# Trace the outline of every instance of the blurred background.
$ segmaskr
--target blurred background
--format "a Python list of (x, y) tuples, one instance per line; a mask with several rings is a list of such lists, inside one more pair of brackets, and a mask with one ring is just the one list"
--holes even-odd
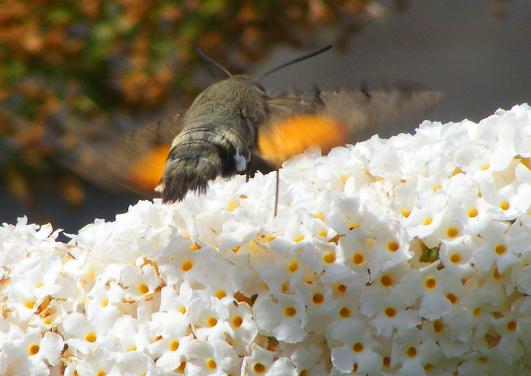
[[(443, 92), (445, 97), (425, 118), (440, 121), (480, 120), (496, 110), (531, 101), (531, 2), (527, 0), (342, 0), (292, 0), (264, 1), (192, 0), (184, 1), (150, 0), (81, 0), (74, 2), (46, 0), (3, 0), (0, 9), (0, 222), (15, 223), (18, 216), (27, 215), (32, 223), (48, 223), (72, 233), (96, 218), (112, 219), (141, 197), (135, 194), (112, 192), (92, 184), (86, 178), (94, 167), (80, 151), (92, 143), (111, 139), (145, 124), (155, 123), (188, 106), (199, 91), (223, 76), (196, 55), (195, 48), (200, 47), (234, 73), (257, 74), (310, 50), (333, 43), (333, 50), (264, 78), (263, 85), (270, 90), (284, 90), (289, 87), (310, 88), (315, 85), (340, 86), (365, 80), (387, 78), (414, 81)], [(383, 136), (414, 130), (416, 123), (408, 129), (389, 129)]]

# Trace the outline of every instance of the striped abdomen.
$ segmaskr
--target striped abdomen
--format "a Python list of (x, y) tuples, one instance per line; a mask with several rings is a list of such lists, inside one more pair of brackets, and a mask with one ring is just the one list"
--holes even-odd
[(161, 183), (163, 202), (181, 201), (189, 190), (205, 192), (209, 181), (218, 177), (227, 177), (245, 171), (251, 156), (251, 148), (254, 144), (249, 145), (247, 134), (240, 135), (241, 129), (213, 123), (188, 127), (174, 139)]

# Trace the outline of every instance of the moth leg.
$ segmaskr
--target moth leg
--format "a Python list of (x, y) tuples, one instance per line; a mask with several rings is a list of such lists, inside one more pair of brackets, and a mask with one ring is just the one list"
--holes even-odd
[(279, 169), (277, 169), (275, 170), (276, 174), (276, 178), (275, 193), (274, 213), (274, 217), (278, 216), (277, 215), (278, 206), (279, 192)]

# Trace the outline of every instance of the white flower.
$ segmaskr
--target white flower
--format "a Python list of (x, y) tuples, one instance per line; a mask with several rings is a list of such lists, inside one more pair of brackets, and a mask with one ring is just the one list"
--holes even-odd
[(40, 329), (31, 328), (24, 333), (21, 333), (18, 328), (11, 328), (9, 335), (11, 338), (9, 343), (0, 343), (0, 369), (4, 375), (12, 372), (18, 374), (27, 374), (44, 375), (49, 373), (48, 364), (52, 367), (58, 365), (64, 345), (62, 337), (55, 333), (48, 331), (42, 334)]
[(8, 303), (17, 313), (24, 320), (30, 319), (31, 315), (48, 296), (54, 296), (61, 298), (74, 297), (76, 292), (75, 289), (71, 289), (71, 282), (66, 278), (61, 275), (62, 262), (58, 255), (51, 254), (45, 256), (28, 258), (20, 262), (13, 270), (11, 280), (5, 291), (6, 296), (9, 298)]
[(127, 352), (144, 351), (147, 347), (149, 342), (146, 325), (141, 321), (126, 315), (124, 315), (115, 322), (114, 321), (111, 329), (110, 327), (109, 334), (101, 338), (102, 345), (111, 350), (118, 353), (123, 352), (123, 353)]
[(466, 313), (472, 320), (473, 326), (475, 330), (474, 335), (476, 339), (481, 338), (488, 330), (491, 324), (492, 313), (500, 306), (505, 297), (503, 292), (498, 290), (477, 288), (477, 285), (473, 282), (481, 282), (479, 281), (471, 281), (466, 292), (462, 299), (462, 305), (467, 308)]
[(355, 198), (346, 198), (341, 200), (333, 207), (329, 216), (329, 220), (332, 228), (339, 234), (345, 234), (350, 231), (354, 231), (362, 229), (370, 229), (376, 226), (378, 222), (372, 215), (372, 213), (363, 206), (361, 204), (360, 200)]
[(243, 361), (241, 370), (242, 370), (241, 374), (245, 375), (254, 376), (258, 376), (269, 375), (272, 365), (273, 367), (275, 353), (264, 349), (256, 344), (251, 344), (251, 353), (245, 357)]
[(251, 256), (250, 263), (256, 272), (269, 288), (274, 291), (281, 291), (285, 292), (291, 288), (300, 284), (304, 277), (311, 272), (307, 261), (301, 248), (294, 249), (289, 251), (292, 247), (292, 241), (285, 239), (275, 239), (271, 241), (269, 252), (267, 252), (263, 249), (264, 253)]
[(123, 352), (115, 354), (116, 362), (114, 365), (110, 374), (126, 375), (151, 376), (155, 376), (159, 375), (159, 372), (155, 365), (154, 361), (146, 354), (140, 351), (132, 351), (130, 352)]
[[(442, 225), (441, 223), (446, 214), (444, 209), (446, 208), (447, 203), (447, 199), (444, 195), (437, 192), (432, 193), (427, 193), (418, 200), (417, 207), (414, 207), (408, 217), (403, 221), (405, 225), (410, 238), (428, 238)], [(433, 244), (428, 244), (429, 246), (433, 246)]]
[(297, 287), (296, 291), (296, 295), (303, 298), (306, 309), (307, 320), (306, 329), (308, 332), (321, 333), (326, 330), (326, 326), (324, 324), (331, 319), (334, 311), (336, 311), (339, 303), (337, 299), (333, 299), (333, 291), (331, 286), (317, 282), (310, 284), (303, 284)]
[(157, 271), (153, 265), (149, 264), (146, 264), (139, 267), (131, 265), (123, 265), (120, 271), (119, 283), (125, 291), (125, 299), (129, 301), (137, 301), (143, 299), (148, 295), (153, 293), (162, 284)]
[(170, 239), (167, 245), (161, 249), (154, 255), (153, 259), (157, 265), (162, 279), (168, 284), (178, 284), (183, 280), (187, 281), (191, 284), (202, 281), (201, 280), (210, 273), (205, 267), (209, 265), (209, 261), (216, 256), (210, 247), (203, 246), (190, 240), (185, 239), (178, 235), (174, 234)]
[(445, 359), (441, 356), (441, 352), (437, 344), (431, 340), (420, 337), (418, 331), (409, 329), (400, 332), (393, 338), (393, 347), (391, 357), (391, 366), (399, 366), (398, 375), (427, 375), (426, 369), (430, 370), (435, 365)]
[(439, 271), (436, 264), (432, 264), (416, 273), (412, 272), (402, 278), (397, 289), (398, 293), (401, 294), (405, 301), (412, 296), (418, 291), (420, 296), (420, 303), (419, 312), (420, 316), (429, 320), (434, 320), (446, 315), (452, 311), (452, 303), (446, 296), (453, 291), (458, 291), (460, 282), (456, 280), (455, 276), (444, 269)]
[(371, 248), (372, 257), (368, 261), (369, 270), (372, 280), (376, 279), (381, 273), (396, 266), (404, 263), (412, 257), (412, 254), (409, 249), (409, 243), (406, 239), (406, 234), (398, 229), (394, 229), (392, 227), (381, 229), (373, 232), (374, 237)]
[(245, 354), (250, 345), (252, 344), (255, 339), (258, 332), (251, 307), (245, 302), (233, 304), (233, 302), (228, 302), (229, 316), (229, 322), (231, 330), (230, 333), (232, 343), (236, 352), (240, 355)]
[(219, 340), (214, 340), (206, 342), (196, 339), (187, 343), (184, 352), (187, 361), (185, 369), (187, 375), (195, 376), (214, 375), (225, 375), (238, 374), (241, 367), (241, 362), (230, 345), (223, 341)]
[(454, 240), (450, 240), (442, 241), (439, 250), (439, 257), (445, 268), (449, 270), (455, 277), (462, 278), (473, 273), (472, 253), (479, 243), (477, 238), (473, 238), (469, 236), (465, 236)]
[(412, 328), (420, 323), (418, 312), (412, 309), (409, 309), (398, 294), (391, 294), (387, 293), (381, 288), (373, 288), (371, 294), (363, 294), (360, 300), (361, 302), (360, 307), (362, 313), (372, 319), (372, 323), (376, 329), (378, 335), (385, 337), (390, 337), (395, 330)]
[(158, 312), (152, 316), (152, 320), (149, 324), (149, 343), (147, 347), (149, 351), (157, 361), (157, 366), (161, 368), (163, 371), (168, 372), (179, 367), (184, 359), (183, 351), (185, 343), (193, 338), (189, 335), (191, 332), (188, 322), (183, 316), (172, 313)]
[(325, 369), (324, 358), (321, 343), (309, 343), (307, 342), (302, 345), (290, 350), (291, 354), (290, 357), (291, 363), (295, 366), (297, 375), (318, 375), (326, 373)]
[(228, 321), (229, 317), (229, 309), (223, 302), (216, 298), (212, 297), (201, 296), (194, 299), (189, 306), (188, 317), (195, 335), (200, 339), (206, 341), (216, 339), (224, 340), (226, 335), (231, 331)]
[(111, 327), (121, 314), (119, 307), (125, 297), (125, 293), (121, 287), (115, 282), (110, 283), (108, 282), (102, 283), (98, 282), (91, 290), (85, 307), (87, 319), (93, 322), (98, 322), (100, 326), (107, 328)]
[(528, 235), (521, 227), (516, 224), (510, 226), (504, 223), (498, 222), (492, 222), (479, 234), (484, 241), (484, 245), (473, 253), (472, 257), (478, 269), (485, 271), (489, 270), (495, 264), (499, 271), (503, 272), (506, 268), (519, 262), (518, 254), (531, 251), (531, 246)]
[(110, 333), (102, 330), (98, 332), (93, 323), (89, 322), (85, 316), (80, 313), (75, 312), (65, 317), (63, 321), (63, 331), (65, 335), (65, 342), (72, 350), (80, 352), (82, 354), (86, 354), (97, 349), (103, 341), (106, 335), (110, 335)]
[(275, 294), (264, 294), (258, 297), (253, 307), (256, 323), (259, 331), (267, 335), (273, 335), (276, 339), (290, 343), (296, 343), (302, 341), (306, 335), (304, 328), (307, 321), (304, 305), (301, 298), (297, 296), (277, 293)]
[(102, 348), (98, 348), (87, 355), (86, 357), (82, 358), (72, 357), (65, 359), (66, 367), (64, 373), (67, 376), (72, 376), (76, 375), (83, 376), (90, 376), (99, 374), (101, 375), (106, 374), (110, 374), (115, 364), (115, 360), (112, 353)]
[[(379, 346), (367, 329), (367, 324), (357, 319), (348, 319), (341, 321), (336, 321), (328, 328), (327, 337), (332, 347), (331, 360), (333, 365), (342, 372), (357, 372), (364, 374), (375, 375), (379, 373), (382, 367), (382, 357), (378, 352)], [(333, 347), (337, 343), (339, 347)]]
[(498, 112), (478, 124), (468, 121), (444, 125), (425, 121), (414, 135), (402, 134), (384, 141), (376, 136), (367, 141), (334, 149), (327, 157), (312, 149), (286, 162), (280, 171), (279, 212), (273, 216), (276, 173), (258, 174), (246, 183), (244, 175), (210, 182), (207, 194), (190, 193), (183, 201), (170, 205), (159, 200), (141, 201), (111, 222), (97, 220), (81, 229), (66, 245), (55, 240), (60, 230), (30, 224), (22, 217), (16, 225), (0, 225), (0, 374), (13, 375), (223, 375), (271, 376), (346, 375), (527, 375), (531, 365), (531, 107), (524, 105)]

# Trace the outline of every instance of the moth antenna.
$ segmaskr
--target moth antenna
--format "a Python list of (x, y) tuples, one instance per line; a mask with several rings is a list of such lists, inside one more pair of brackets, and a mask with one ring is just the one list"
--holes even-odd
[(209, 63), (213, 65), (225, 73), (230, 77), (232, 77), (232, 75), (225, 67), (215, 60), (209, 56), (202, 50), (200, 48), (196, 48), (196, 51), (199, 56)]
[(291, 65), (305, 60), (318, 55), (332, 48), (333, 46), (334, 45), (329, 45), (327, 46), (322, 48), (318, 50), (299, 57), (287, 62), (280, 65), (268, 71), (260, 76), (260, 80), (277, 71)]

